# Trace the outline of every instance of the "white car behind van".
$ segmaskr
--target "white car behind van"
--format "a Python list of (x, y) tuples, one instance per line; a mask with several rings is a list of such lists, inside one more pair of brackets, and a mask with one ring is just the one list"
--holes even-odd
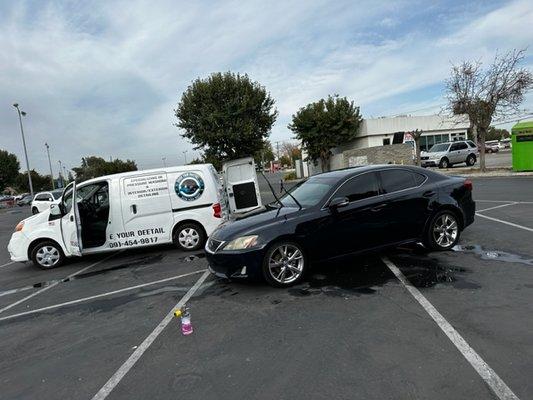
[(36, 194), (31, 204), (31, 208), (32, 214), (36, 214), (45, 210), (49, 209), (51, 204), (58, 204), (62, 195), (63, 191), (62, 189), (57, 189), (59, 190), (55, 190), (48, 192), (41, 192)]
[(66, 187), (59, 204), (52, 204), (45, 210), (20, 222), (9, 243), (8, 250), (13, 261), (33, 260), (34, 264), (44, 269), (57, 267), (68, 257), (171, 242), (183, 250), (198, 250), (203, 248), (207, 237), (225, 218), (226, 211), (223, 188), (216, 171), (211, 164), (199, 164), (125, 173), (100, 177), (77, 184), (73, 182)]

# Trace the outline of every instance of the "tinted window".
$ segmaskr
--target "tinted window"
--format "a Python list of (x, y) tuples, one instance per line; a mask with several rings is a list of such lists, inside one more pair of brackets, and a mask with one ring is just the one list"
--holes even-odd
[[(332, 188), (336, 180), (327, 178), (320, 178), (312, 178), (297, 185), (290, 190), (291, 195), (304, 207), (308, 207), (313, 206), (319, 203)], [(292, 197), (286, 194), (284, 194), (280, 199), (284, 206), (292, 207), (296, 207), (297, 205)]]
[(35, 197), (35, 201), (49, 201), (49, 196), (45, 194), (40, 194)]
[(418, 186), (426, 178), (419, 174), (413, 173), (409, 171), (397, 169), (391, 169), (393, 170), (380, 171), (383, 189), (385, 193), (390, 193)]
[(450, 151), (460, 150), (465, 149), (467, 148), (467, 144), (464, 142), (460, 142), (452, 144)]
[(467, 142), (470, 147), (474, 148), (477, 146), (471, 141), (467, 141)]
[(351, 179), (348, 182), (344, 183), (334, 196), (335, 197), (348, 197), (351, 202), (367, 198), (378, 195), (378, 184), (375, 173), (366, 173)]
[(63, 190), (56, 190), (51, 192), (53, 196), (56, 200), (60, 198), (63, 192)]

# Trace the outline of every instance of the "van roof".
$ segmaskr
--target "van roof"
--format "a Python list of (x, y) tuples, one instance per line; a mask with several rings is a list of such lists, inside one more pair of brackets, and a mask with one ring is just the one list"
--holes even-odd
[(186, 165), (167, 167), (152, 169), (132, 171), (114, 174), (106, 175), (80, 182), (84, 184), (89, 183), (96, 182), (108, 178), (118, 179), (141, 174), (161, 173), (162, 172), (168, 173), (169, 172), (175, 172), (195, 170), (199, 170), (206, 171), (210, 168), (215, 168), (210, 164), (189, 164), (191, 165)]

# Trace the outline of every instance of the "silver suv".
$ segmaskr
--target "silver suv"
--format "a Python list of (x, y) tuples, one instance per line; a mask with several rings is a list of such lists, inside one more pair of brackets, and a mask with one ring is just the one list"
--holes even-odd
[(477, 147), (470, 139), (465, 141), (458, 141), (435, 144), (426, 152), (421, 152), (421, 166), (425, 167), (432, 166), (437, 166), (440, 168), (447, 168), (457, 164), (464, 163), (468, 166), (472, 166), (475, 164), (479, 154)]

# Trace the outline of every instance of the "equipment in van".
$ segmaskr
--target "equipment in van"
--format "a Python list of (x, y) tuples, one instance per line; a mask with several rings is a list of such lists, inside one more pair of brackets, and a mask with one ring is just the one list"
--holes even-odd
[[(123, 173), (99, 177), (80, 183), (73, 182), (66, 187), (58, 204), (51, 204), (48, 209), (20, 222), (9, 243), (8, 250), (12, 260), (22, 262), (31, 260), (38, 266), (45, 269), (57, 267), (68, 257), (105, 252), (121, 249), (171, 243), (184, 250), (190, 251), (202, 249), (208, 236), (227, 216), (227, 201), (223, 185), (214, 167), (210, 164), (199, 164)], [(228, 186), (237, 197), (237, 201), (229, 202), (237, 213), (242, 207), (240, 183), (258, 181), (248, 174), (248, 170), (236, 163), (228, 169), (228, 175), (232, 180)], [(246, 201), (244, 209), (248, 210), (252, 203)], [(261, 204), (258, 197), (256, 203)]]

